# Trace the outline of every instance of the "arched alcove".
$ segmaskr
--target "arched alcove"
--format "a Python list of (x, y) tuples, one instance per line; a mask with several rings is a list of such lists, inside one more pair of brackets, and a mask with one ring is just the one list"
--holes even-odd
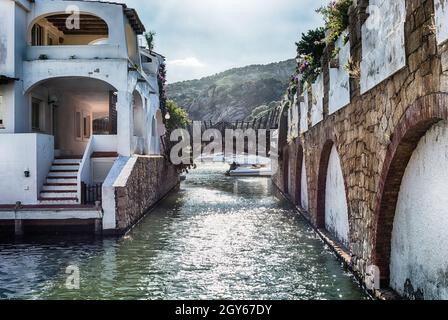
[(446, 281), (446, 273), (448, 266), (448, 202), (447, 192), (448, 186), (448, 124), (445, 120), (430, 128), (420, 140), (411, 157), (404, 173), (399, 192), (393, 223), (391, 240), (390, 275), (390, 286), (402, 295), (414, 299), (448, 299), (448, 285)]
[(285, 146), (283, 150), (283, 158), (282, 162), (283, 166), (283, 191), (286, 195), (290, 195), (290, 168), (290, 167), (289, 147)]
[(301, 177), (301, 206), (304, 210), (308, 211), (309, 209), (309, 205), (308, 184), (306, 162), (305, 157), (302, 157)]
[(317, 227), (325, 229), (338, 241), (345, 246), (349, 247), (349, 218), (345, 183), (342, 170), (340, 158), (335, 144), (331, 141), (327, 141), (322, 149), (321, 158), (319, 169), (318, 186), (317, 221)]
[(143, 107), (143, 101), (141, 95), (136, 91), (134, 91), (133, 96), (133, 135), (137, 137), (143, 138), (144, 137), (145, 125), (145, 113)]
[(301, 206), (302, 200), (302, 173), (303, 167), (302, 169), (303, 161), (303, 149), (301, 145), (297, 145), (297, 152), (295, 162), (296, 160), (295, 169), (295, 203), (300, 206)]
[(448, 143), (446, 107), (448, 100), (447, 94), (435, 94), (421, 98), (408, 108), (396, 127), (392, 140), (387, 151), (381, 175), (375, 211), (375, 226), (373, 254), (373, 264), (379, 267), (382, 287), (390, 286), (404, 296), (414, 299), (448, 299), (448, 286), (446, 285), (447, 255), (445, 248), (448, 243), (446, 233), (448, 212), (446, 202), (447, 176), (448, 168), (446, 155), (448, 151)]

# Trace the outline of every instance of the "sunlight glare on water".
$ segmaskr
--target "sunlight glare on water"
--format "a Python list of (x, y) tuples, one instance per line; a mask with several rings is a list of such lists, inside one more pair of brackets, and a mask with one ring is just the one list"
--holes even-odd
[[(223, 173), (228, 167), (223, 164), (209, 164), (200, 166), (190, 173), (178, 192), (174, 192), (149, 214), (125, 237), (104, 239), (84, 238), (63, 238), (26, 240), (21, 243), (12, 244), (8, 243), (0, 244), (0, 298), (51, 299), (365, 299), (366, 297), (349, 273), (345, 271), (338, 260), (287, 202), (273, 196), (274, 188), (268, 178), (244, 178), (226, 177)], [(65, 270), (70, 264), (79, 267), (81, 277), (79, 290), (69, 290), (65, 287), (66, 277)]]

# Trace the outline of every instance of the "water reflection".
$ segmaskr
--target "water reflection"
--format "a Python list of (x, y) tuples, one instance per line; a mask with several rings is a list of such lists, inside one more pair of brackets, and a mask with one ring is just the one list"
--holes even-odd
[[(272, 196), (273, 188), (268, 178), (233, 178), (223, 176), (226, 166), (205, 165), (194, 171), (182, 185), (180, 191), (170, 196), (125, 237), (118, 239), (49, 239), (17, 244), (0, 245), (0, 294), (2, 298), (51, 299), (291, 299), (357, 299), (365, 297), (352, 278), (306, 224), (293, 211), (289, 204)], [(79, 266), (81, 277), (81, 290), (69, 290), (65, 288), (66, 275), (65, 270), (68, 265)]]

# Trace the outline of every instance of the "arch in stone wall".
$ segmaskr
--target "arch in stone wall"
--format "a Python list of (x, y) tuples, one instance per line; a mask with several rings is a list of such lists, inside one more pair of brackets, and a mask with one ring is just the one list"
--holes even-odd
[(287, 144), (283, 149), (283, 162), (282, 160), (283, 168), (283, 191), (285, 194), (290, 195), (289, 184), (290, 186), (290, 174), (289, 176), (290, 170), (290, 162), (289, 151), (289, 147)]
[(294, 181), (295, 185), (294, 192), (295, 190), (295, 194), (294, 201), (295, 199), (295, 204), (301, 206), (302, 200), (302, 170), (304, 169), (302, 165), (303, 165), (303, 147), (299, 144), (297, 144), (296, 164), (295, 165), (295, 177)]
[(302, 165), (301, 169), (302, 173), (301, 178), (301, 202), (300, 204), (301, 208), (308, 212), (309, 208), (309, 204), (308, 183), (308, 178), (307, 165), (305, 156), (303, 156), (302, 159)]
[(283, 152), (288, 145), (287, 139), (288, 131), (288, 106), (286, 105), (282, 107), (278, 125), (279, 126), (278, 133), (278, 145), (277, 149), (280, 153), (279, 156), (280, 160), (283, 156)]
[(327, 171), (330, 154), (332, 148), (334, 144), (332, 140), (327, 140), (323, 147), (321, 152), (321, 156), (319, 166), (318, 178), (317, 195), (317, 207), (316, 226), (319, 228), (325, 228), (325, 192), (327, 175)]
[[(448, 94), (434, 94), (419, 99), (407, 109), (397, 126), (394, 133), (385, 158), (379, 184), (379, 187), (376, 200), (374, 228), (373, 251), (373, 264), (377, 266), (380, 271), (381, 285), (384, 287), (389, 286), (391, 275), (390, 264), (391, 266), (392, 238), (395, 218), (403, 180), (406, 174), (406, 170), (415, 151), (422, 139), (434, 125), (443, 120), (448, 119)], [(412, 284), (410, 279), (406, 290), (412, 290)], [(419, 295), (416, 287), (414, 292), (406, 292), (409, 294)]]
[[(319, 167), (318, 180), (317, 209), (316, 224), (318, 228), (327, 229), (339, 242), (348, 247), (350, 243), (350, 231), (349, 214), (345, 179), (343, 174), (338, 151), (335, 143), (331, 140), (327, 140), (322, 149)], [(330, 188), (329, 184), (335, 185)]]

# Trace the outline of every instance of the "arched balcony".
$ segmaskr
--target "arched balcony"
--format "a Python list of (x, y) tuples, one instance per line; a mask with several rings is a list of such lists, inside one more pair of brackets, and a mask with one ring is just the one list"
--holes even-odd
[(54, 14), (41, 18), (34, 23), (30, 31), (29, 44), (32, 46), (36, 46), (73, 45), (87, 45), (94, 44), (99, 40), (106, 40), (108, 37), (109, 29), (107, 23), (103, 20), (95, 15), (89, 14), (70, 15), (70, 14), (65, 13), (63, 14)]
[(64, 13), (52, 13), (35, 19), (30, 25), (28, 31), (28, 43), (27, 60), (65, 60), (88, 59), (119, 58), (127, 58), (126, 50), (120, 50), (118, 43), (111, 38), (110, 29), (108, 23), (104, 20), (96, 15), (89, 13), (72, 14)]

